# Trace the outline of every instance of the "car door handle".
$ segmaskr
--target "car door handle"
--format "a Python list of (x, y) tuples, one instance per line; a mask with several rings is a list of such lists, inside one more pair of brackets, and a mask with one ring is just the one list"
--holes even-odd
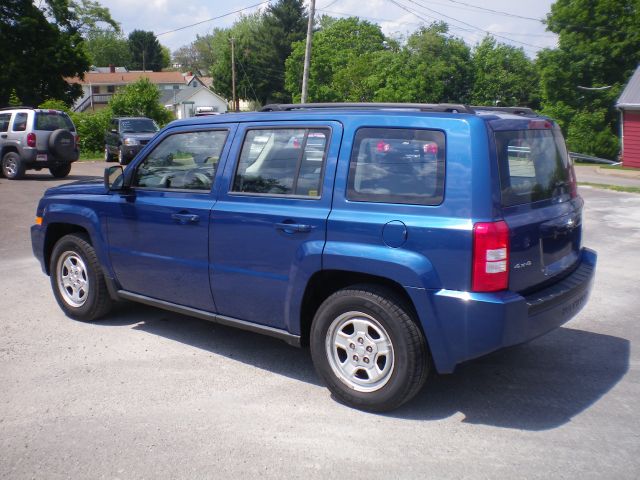
[(195, 223), (199, 222), (199, 215), (193, 214), (189, 214), (175, 213), (171, 215), (172, 219), (181, 224), (184, 224)]
[(300, 224), (281, 222), (283, 223), (275, 223), (275, 229), (282, 230), (286, 233), (304, 233), (309, 232), (316, 227), (306, 224)]

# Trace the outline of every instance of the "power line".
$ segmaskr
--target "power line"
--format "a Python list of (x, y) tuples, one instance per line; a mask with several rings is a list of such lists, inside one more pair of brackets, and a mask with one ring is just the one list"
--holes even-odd
[(254, 96), (254, 100), (256, 101), (256, 104), (259, 104), (258, 98), (250, 78), (247, 73), (244, 67), (242, 62), (241, 62), (238, 57), (236, 60), (242, 69), (244, 76), (249, 84), (249, 85)]
[(466, 6), (471, 8), (480, 10), (492, 13), (506, 16), (516, 18), (534, 21), (542, 23), (542, 19), (524, 16), (507, 12), (501, 11), (479, 6), (474, 5), (463, 2), (456, 0), (446, 0), (452, 3)]
[[(544, 47), (513, 39), (481, 28), (450, 16), (441, 13), (423, 5), (413, 0), (406, 0), (428, 11), (440, 16), (470, 27), (475, 30), (480, 31), (511, 42), (520, 44), (534, 48), (541, 51)], [(393, 4), (425, 21), (427, 21), (422, 15), (409, 8), (395, 0), (388, 0)]]
[(155, 35), (157, 37), (189, 28), (205, 23), (213, 21), (222, 18), (253, 8), (266, 4), (270, 3), (272, 0), (267, 0), (250, 6), (244, 7), (239, 9), (222, 15), (198, 22), (181, 27), (168, 31)]

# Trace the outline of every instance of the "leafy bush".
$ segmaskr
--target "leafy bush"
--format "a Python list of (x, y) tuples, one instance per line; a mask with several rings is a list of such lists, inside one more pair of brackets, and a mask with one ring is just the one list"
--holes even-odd
[(105, 144), (104, 140), (106, 131), (107, 131), (113, 114), (110, 108), (107, 108), (93, 112), (72, 113), (71, 117), (77, 129), (80, 139), (80, 149), (82, 154), (86, 156), (91, 153), (95, 153), (99, 155), (103, 152)]
[(607, 159), (616, 159), (619, 149), (619, 139), (610, 129), (607, 119), (607, 112), (604, 108), (592, 111), (581, 111), (576, 113), (570, 121), (568, 128), (568, 134), (567, 143), (570, 151), (591, 155)]
[(151, 118), (157, 122), (161, 127), (174, 119), (173, 114), (160, 104), (160, 92), (157, 87), (150, 82), (147, 78), (142, 78), (136, 82), (127, 86), (112, 97), (109, 103), (109, 107), (115, 116), (142, 116)]
[(71, 114), (71, 110), (68, 104), (61, 100), (53, 99), (49, 99), (39, 104), (38, 108), (46, 109), (63, 111), (68, 114)]

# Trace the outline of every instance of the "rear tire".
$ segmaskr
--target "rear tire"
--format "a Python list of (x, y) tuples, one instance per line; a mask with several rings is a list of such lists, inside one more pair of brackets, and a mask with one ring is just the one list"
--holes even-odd
[(410, 309), (390, 290), (372, 285), (357, 285), (336, 292), (323, 302), (316, 313), (312, 324), (310, 339), (311, 353), (315, 368), (333, 394), (339, 401), (359, 409), (380, 412), (395, 409), (415, 396), (423, 386), (430, 370), (430, 357), (424, 336), (410, 313)]
[(8, 179), (15, 180), (20, 179), (24, 176), (26, 169), (25, 165), (19, 155), (15, 152), (7, 152), (2, 159), (2, 172), (4, 176)]
[(102, 269), (94, 249), (85, 234), (70, 234), (61, 238), (54, 246), (50, 262), (50, 278), (53, 291), (56, 300), (66, 315), (77, 320), (90, 321), (97, 319), (108, 313), (112, 306), (112, 301), (107, 289)]
[(64, 178), (69, 175), (69, 174), (71, 170), (71, 164), (63, 164), (65, 165), (61, 165), (54, 167), (50, 167), (49, 170), (52, 176), (56, 178)]

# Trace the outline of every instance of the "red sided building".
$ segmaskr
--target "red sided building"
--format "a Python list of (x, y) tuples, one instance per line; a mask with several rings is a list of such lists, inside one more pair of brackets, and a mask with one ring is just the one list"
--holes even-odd
[(625, 88), (616, 105), (621, 112), (621, 118), (622, 156), (623, 166), (630, 167), (640, 168), (640, 65), (634, 73)]

